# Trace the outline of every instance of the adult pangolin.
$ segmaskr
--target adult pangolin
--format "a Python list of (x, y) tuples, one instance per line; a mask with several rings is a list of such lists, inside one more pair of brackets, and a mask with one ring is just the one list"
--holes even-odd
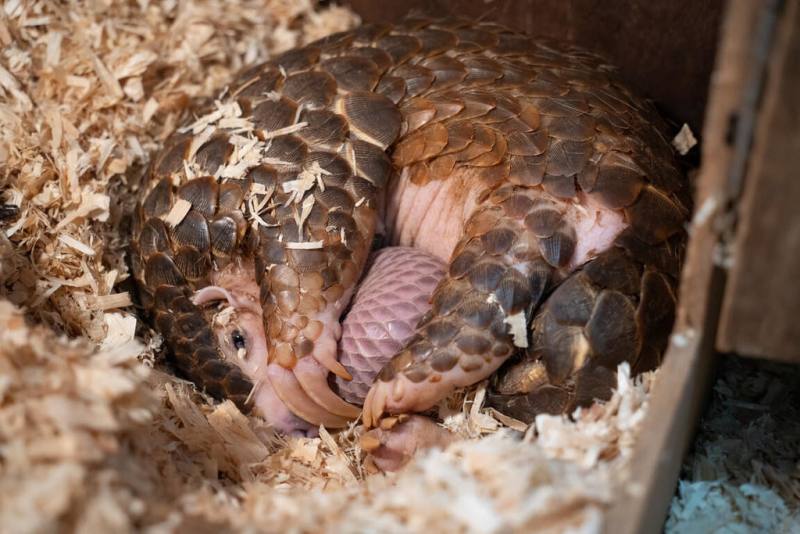
[[(396, 26), (366, 25), (293, 50), (241, 73), (214, 103), (196, 111), (195, 121), (174, 133), (151, 163), (135, 214), (132, 264), (142, 303), (163, 335), (178, 369), (215, 397), (231, 399), (246, 411), (254, 405), (268, 421), (285, 431), (307, 430), (316, 426), (342, 427), (362, 413), (366, 427), (376, 426), (384, 415), (426, 411), (456, 388), (471, 385), (494, 374), (488, 400), (504, 412), (529, 422), (536, 413), (560, 411), (609, 395), (618, 363), (629, 361), (636, 372), (657, 366), (673, 322), (677, 279), (686, 235), (682, 225), (688, 217), (688, 191), (654, 107), (624, 87), (609, 66), (587, 51), (533, 40), (489, 22), (411, 18)], [(354, 294), (377, 236), (388, 244), (414, 247), (431, 269), (433, 297), (408, 294), (388, 308), (384, 323), (414, 321), (385, 367), (357, 363), (371, 354), (339, 354), (340, 320)], [(414, 279), (414, 260), (387, 280)], [(381, 269), (399, 265), (408, 249), (399, 250)], [(386, 333), (362, 328), (362, 338)], [(365, 382), (360, 395), (351, 380)]]

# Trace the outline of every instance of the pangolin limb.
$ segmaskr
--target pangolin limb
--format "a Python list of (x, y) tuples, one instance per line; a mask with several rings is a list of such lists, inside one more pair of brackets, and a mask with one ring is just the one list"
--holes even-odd
[(685, 237), (683, 225), (689, 213), (686, 181), (676, 165), (662, 122), (651, 105), (628, 90), (602, 61), (584, 50), (536, 41), (492, 23), (410, 17), (396, 26), (368, 25), (330, 36), (243, 71), (213, 106), (198, 111), (195, 122), (173, 134), (151, 164), (134, 217), (133, 268), (143, 304), (166, 339), (178, 369), (215, 396), (230, 398), (246, 410), (254, 380), (235, 363), (225, 359), (207, 311), (192, 301), (193, 293), (215, 283), (225, 268), (253, 269), (266, 339), (262, 378), (291, 412), (313, 425), (344, 426), (359, 410), (334, 395), (327, 373), (348, 380), (349, 373), (335, 358), (342, 314), (352, 296), (379, 227), (390, 243), (421, 248), (448, 262), (448, 270), (432, 295), (432, 310), (423, 317), (410, 341), (380, 372), (364, 403), (364, 423), (374, 426), (384, 414), (427, 410), (454, 388), (481, 381), (513, 358), (495, 379), (490, 401), (522, 418), (541, 409), (562, 409), (609, 392), (610, 370), (623, 360), (642, 370), (658, 363), (672, 322), (675, 288)]

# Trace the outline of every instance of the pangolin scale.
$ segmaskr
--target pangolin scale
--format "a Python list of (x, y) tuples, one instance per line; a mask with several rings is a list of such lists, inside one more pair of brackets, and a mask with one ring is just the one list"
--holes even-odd
[(196, 291), (216, 283), (225, 269), (246, 269), (258, 285), (268, 355), (263, 378), (292, 413), (316, 426), (343, 427), (362, 410), (338, 397), (330, 388), (330, 372), (347, 381), (349, 372), (335, 359), (339, 320), (360, 277), (377, 232), (390, 243), (419, 247), (445, 260), (449, 266), (411, 340), (379, 373), (363, 407), (364, 424), (375, 425), (383, 414), (425, 411), (453, 390), (494, 375), (488, 402), (525, 421), (541, 411), (561, 411), (609, 394), (617, 364), (627, 360), (637, 372), (659, 363), (674, 317), (676, 287), (686, 235), (683, 226), (689, 214), (688, 188), (653, 105), (629, 91), (601, 59), (581, 49), (532, 39), (490, 22), (412, 17), (395, 26), (365, 25), (287, 52), (239, 74), (217, 101), (198, 110), (194, 121), (170, 137), (150, 165), (134, 216), (131, 259), (142, 303), (164, 337), (178, 369), (210, 393), (248, 409), (253, 380), (236, 363), (224, 358), (207, 309), (195, 302)]

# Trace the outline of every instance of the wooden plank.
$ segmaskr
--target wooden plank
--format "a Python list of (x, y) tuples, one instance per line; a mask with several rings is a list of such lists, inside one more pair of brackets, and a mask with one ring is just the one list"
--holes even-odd
[(720, 350), (754, 356), (800, 362), (800, 175), (800, 59), (800, 1), (790, 0), (785, 3), (784, 12), (771, 59), (763, 103), (741, 201), (735, 243), (732, 252), (732, 267), (726, 288), (718, 344)]
[(368, 22), (396, 22), (412, 9), (443, 15), (454, 15), (495, 20), (534, 36), (569, 40), (604, 55), (619, 68), (622, 76), (632, 85), (659, 103), (670, 117), (680, 122), (687, 122), (696, 131), (700, 131), (705, 107), (710, 73), (713, 67), (719, 23), (724, 4), (724, 0), (672, 0), (668, 1), (630, 0), (620, 3), (610, 3), (604, 0), (434, 0), (410, 0), (383, 2), (372, 0), (350, 0), (349, 4)]
[(729, 175), (738, 160), (736, 151), (749, 148), (737, 145), (730, 131), (732, 117), (739, 116), (746, 101), (748, 83), (753, 77), (751, 56), (759, 34), (767, 4), (748, 0), (730, 0), (724, 20), (703, 134), (702, 161), (696, 189), (696, 212), (690, 228), (690, 240), (680, 288), (680, 307), (673, 336), (651, 398), (651, 403), (631, 464), (630, 475), (606, 517), (605, 531), (610, 534), (632, 534), (640, 532), (660, 532), (677, 482), (681, 465), (710, 385), (715, 339), (723, 292), (724, 271), (715, 265), (719, 223), (728, 197)]

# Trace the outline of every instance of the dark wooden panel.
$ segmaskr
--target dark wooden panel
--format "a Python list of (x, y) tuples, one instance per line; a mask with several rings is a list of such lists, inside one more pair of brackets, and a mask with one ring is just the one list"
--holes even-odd
[(706, 100), (709, 76), (713, 66), (718, 27), (724, 0), (633, 0), (626, 2), (609, 2), (602, 0), (465, 0), (413, 0), (382, 2), (371, 0), (350, 0), (350, 5), (367, 21), (394, 22), (412, 9), (441, 14), (455, 14), (496, 20), (532, 35), (571, 40), (587, 48), (600, 52), (621, 68), (624, 77), (633, 85), (662, 105), (667, 115), (679, 122), (688, 122), (696, 132), (700, 132)]
[(730, 140), (729, 127), (732, 116), (739, 115), (747, 100), (748, 81), (751, 77), (753, 51), (759, 38), (760, 22), (765, 18), (763, 4), (749, 0), (731, 0), (725, 16), (703, 134), (702, 163), (697, 180), (695, 199), (699, 210), (690, 227), (690, 240), (681, 281), (678, 316), (672, 338), (652, 394), (649, 407), (631, 462), (629, 475), (620, 489), (613, 506), (607, 515), (604, 530), (607, 534), (661, 533), (668, 508), (674, 493), (682, 462), (710, 387), (717, 327), (721, 309), (725, 278), (724, 271), (715, 265), (720, 223), (725, 214), (722, 200), (727, 196), (731, 171), (737, 164), (741, 150), (747, 149)]
[(784, 4), (784, 15), (773, 50), (768, 78), (739, 210), (739, 218), (733, 257), (733, 264), (726, 291), (718, 344), (721, 350), (756, 356), (800, 362), (800, 58), (800, 1), (790, 0)]

